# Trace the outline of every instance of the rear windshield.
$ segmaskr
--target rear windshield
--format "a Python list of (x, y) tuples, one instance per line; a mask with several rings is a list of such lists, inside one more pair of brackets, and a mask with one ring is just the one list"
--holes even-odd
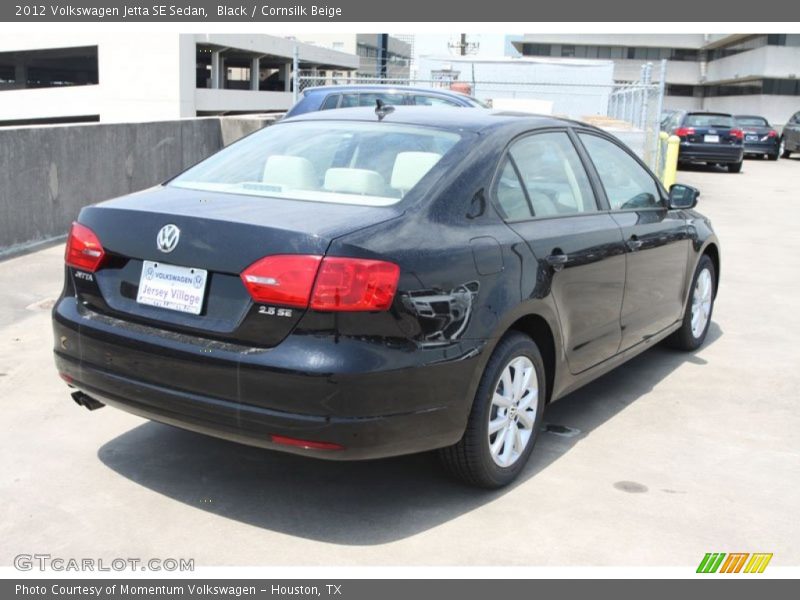
[(759, 127), (763, 127), (770, 126), (768, 122), (765, 118), (754, 116), (737, 116), (736, 121), (739, 125), (744, 126)]
[(391, 205), (399, 201), (460, 140), (459, 134), (432, 128), (374, 122), (346, 122), (315, 121), (281, 124), (268, 127), (222, 150), (171, 181), (168, 185), (184, 188), (261, 196), (276, 199), (285, 198), (324, 202), (379, 206)]
[(709, 114), (688, 114), (685, 119), (684, 126), (691, 127), (708, 127), (731, 128), (735, 127), (735, 125), (733, 117), (729, 115)]

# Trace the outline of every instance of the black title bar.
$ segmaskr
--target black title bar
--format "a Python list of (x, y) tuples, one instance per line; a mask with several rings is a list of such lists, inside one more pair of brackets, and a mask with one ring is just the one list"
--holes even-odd
[(555, 2), (539, 0), (493, 0), (489, 2), (410, 0), (335, 0), (315, 2), (238, 2), (214, 0), (181, 0), (177, 2), (139, 1), (134, 0), (118, 3), (113, 0), (61, 0), (53, 1), (0, 3), (0, 22), (383, 22), (591, 22), (740, 22), (744, 23), (800, 21), (800, 2), (788, 0), (761, 0), (757, 2), (738, 0), (673, 0), (667, 2), (652, 0), (572, 0), (568, 2)]

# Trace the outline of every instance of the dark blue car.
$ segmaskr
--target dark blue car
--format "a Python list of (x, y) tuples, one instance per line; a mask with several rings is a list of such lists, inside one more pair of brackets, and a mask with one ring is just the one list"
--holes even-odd
[(377, 99), (388, 105), (445, 106), (476, 108), (488, 108), (488, 105), (473, 97), (446, 89), (435, 89), (380, 85), (348, 85), (346, 86), (323, 86), (306, 88), (299, 100), (287, 113), (285, 117), (292, 117), (309, 112), (339, 108), (363, 106), (374, 106)]

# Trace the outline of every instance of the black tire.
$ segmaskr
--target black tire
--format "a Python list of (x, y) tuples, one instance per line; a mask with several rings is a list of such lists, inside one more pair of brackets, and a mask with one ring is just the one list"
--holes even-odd
[[(702, 255), (694, 274), (681, 327), (668, 337), (666, 341), (673, 348), (686, 351), (694, 351), (702, 345), (706, 337), (713, 315), (713, 310), (716, 291), (716, 280), (714, 264), (708, 255)], [(692, 317), (693, 297), (698, 278), (703, 270), (708, 270), (711, 278), (711, 304), (707, 321), (700, 335), (696, 336), (692, 329)]]
[(779, 157), (779, 156), (776, 152), (775, 154), (771, 154), (767, 155), (769, 160), (772, 161), (777, 161)]
[[(440, 450), (439, 456), (446, 469), (456, 477), (471, 485), (491, 489), (499, 488), (510, 484), (524, 468), (539, 437), (547, 391), (544, 364), (538, 348), (531, 338), (519, 332), (509, 332), (497, 345), (487, 364), (476, 393), (463, 438), (456, 444)], [(501, 467), (492, 459), (488, 429), (492, 408), (492, 398), (504, 371), (512, 360), (522, 356), (526, 357), (533, 363), (538, 381), (537, 409), (530, 438), (518, 459), (508, 467)]]
[(730, 173), (738, 173), (742, 170), (743, 161), (741, 161), (737, 163), (731, 163), (727, 164), (727, 168)]

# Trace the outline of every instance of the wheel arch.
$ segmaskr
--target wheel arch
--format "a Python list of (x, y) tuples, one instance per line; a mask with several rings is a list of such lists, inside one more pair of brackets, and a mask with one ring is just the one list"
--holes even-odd
[(531, 313), (519, 318), (509, 326), (507, 331), (518, 331), (531, 337), (538, 347), (544, 361), (547, 393), (545, 401), (549, 403), (552, 397), (555, 379), (556, 365), (556, 341), (550, 325), (546, 319), (539, 314)]
[(717, 295), (719, 286), (720, 276), (720, 267), (721, 269), (719, 248), (714, 242), (710, 242), (703, 250), (702, 255), (708, 255), (712, 262), (714, 267), (714, 275), (715, 279), (714, 284), (714, 298)]

